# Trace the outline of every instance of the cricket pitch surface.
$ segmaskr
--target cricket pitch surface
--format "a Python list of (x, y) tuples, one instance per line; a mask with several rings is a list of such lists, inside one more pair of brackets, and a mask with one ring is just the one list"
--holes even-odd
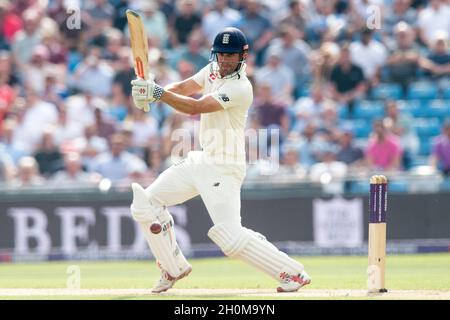
[(49, 298), (61, 296), (69, 297), (110, 296), (124, 296), (148, 298), (159, 297), (175, 298), (180, 297), (186, 298), (191, 297), (215, 298), (222, 297), (250, 298), (266, 297), (280, 299), (286, 298), (331, 299), (335, 298), (339, 299), (346, 298), (353, 299), (373, 297), (383, 299), (439, 299), (450, 300), (450, 291), (444, 290), (391, 290), (386, 293), (368, 294), (367, 290), (343, 289), (330, 290), (318, 289), (301, 290), (291, 293), (277, 293), (272, 289), (173, 289), (161, 294), (152, 294), (150, 289), (59, 289), (9, 288), (7, 289), (0, 289), (0, 297), (15, 297), (20, 299), (20, 297), (47, 297)]

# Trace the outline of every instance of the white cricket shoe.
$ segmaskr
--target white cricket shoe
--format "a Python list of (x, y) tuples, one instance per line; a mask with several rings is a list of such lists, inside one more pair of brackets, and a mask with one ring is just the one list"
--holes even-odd
[(298, 290), (302, 287), (311, 283), (311, 279), (310, 276), (305, 272), (307, 271), (302, 271), (300, 274), (296, 275), (291, 275), (284, 273), (283, 272), (280, 276), (281, 279), (280, 284), (277, 288), (277, 292), (294, 292)]
[(188, 266), (188, 267), (181, 275), (177, 277), (173, 277), (166, 271), (162, 269), (161, 270), (161, 277), (154, 287), (152, 289), (152, 293), (160, 293), (166, 291), (171, 288), (172, 288), (176, 281), (177, 281), (189, 275), (192, 270), (192, 266)]

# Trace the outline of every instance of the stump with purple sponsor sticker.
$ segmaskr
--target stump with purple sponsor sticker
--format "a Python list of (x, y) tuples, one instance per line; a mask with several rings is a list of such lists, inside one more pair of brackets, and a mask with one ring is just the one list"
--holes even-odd
[(369, 215), (368, 259), (368, 279), (367, 283), (369, 293), (380, 293), (387, 292), (385, 285), (385, 271), (386, 249), (386, 223), (387, 201), (387, 178), (382, 175), (373, 175), (370, 180)]

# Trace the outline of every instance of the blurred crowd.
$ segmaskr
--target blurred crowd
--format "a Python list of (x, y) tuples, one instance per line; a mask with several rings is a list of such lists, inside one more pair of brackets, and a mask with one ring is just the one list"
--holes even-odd
[[(383, 115), (364, 123), (369, 135), (363, 139), (355, 139), (352, 116), (359, 101), (370, 98), (374, 89), (382, 83), (396, 83), (402, 87), (402, 95), (406, 95), (412, 82), (422, 78), (443, 87), (450, 76), (450, 0), (194, 0), (138, 0), (0, 0), (0, 181), (12, 187), (80, 185), (95, 184), (107, 179), (114, 184), (126, 186), (132, 181), (150, 182), (178, 157), (184, 157), (187, 149), (198, 148), (196, 135), (199, 117), (179, 114), (163, 103), (153, 104), (147, 114), (132, 105), (130, 81), (134, 78), (125, 10), (131, 8), (141, 12), (149, 41), (149, 60), (156, 82), (163, 85), (190, 77), (208, 63), (211, 43), (216, 33), (226, 26), (236, 26), (246, 34), (250, 46), (247, 73), (254, 86), (255, 99), (249, 113), (248, 127), (252, 129), (278, 129), (280, 133), (279, 159), (282, 165), (277, 174), (300, 178), (323, 179), (323, 172), (339, 179), (354, 171), (395, 171), (410, 170), (419, 148), (412, 117), (402, 112), (396, 100), (383, 100)], [(442, 121), (442, 131), (429, 155), (431, 164), (448, 174), (450, 170), (450, 123)], [(264, 174), (264, 158), (248, 169), (250, 178)], [(180, 128), (192, 134), (191, 139), (184, 139), (181, 147), (175, 136)]]

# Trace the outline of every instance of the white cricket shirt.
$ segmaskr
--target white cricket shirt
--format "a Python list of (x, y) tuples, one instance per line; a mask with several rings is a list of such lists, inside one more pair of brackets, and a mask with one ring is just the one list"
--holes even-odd
[(201, 114), (199, 138), (203, 152), (216, 163), (221, 164), (237, 164), (245, 167), (245, 131), (247, 116), (247, 112), (253, 100), (253, 91), (252, 86), (245, 73), (245, 65), (240, 73), (240, 77), (236, 76), (230, 79), (223, 79), (217, 74), (211, 73), (209, 64), (192, 77), (203, 89), (202, 91), (203, 95), (210, 95), (216, 99), (224, 109), (216, 112)]

